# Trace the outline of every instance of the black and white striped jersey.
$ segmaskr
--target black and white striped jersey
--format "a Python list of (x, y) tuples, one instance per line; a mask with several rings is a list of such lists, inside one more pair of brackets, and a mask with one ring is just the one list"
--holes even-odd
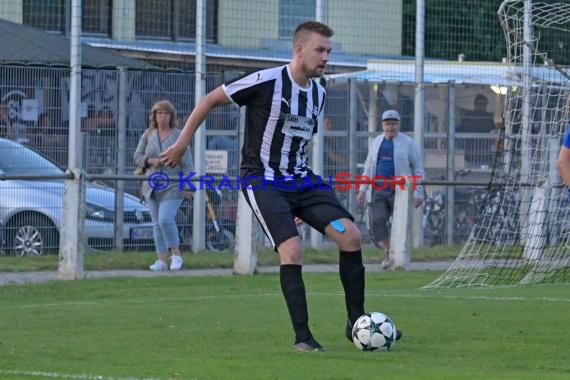
[(322, 86), (311, 78), (309, 88), (301, 88), (292, 78), (289, 66), (285, 65), (256, 72), (224, 84), (223, 88), (227, 96), (239, 106), (246, 106), (246, 120), (241, 169), (242, 177), (248, 175), (263, 176), (267, 179), (298, 178), (306, 176), (311, 170), (308, 164), (307, 147), (312, 135), (318, 131), (317, 119), (323, 109), (326, 93)]

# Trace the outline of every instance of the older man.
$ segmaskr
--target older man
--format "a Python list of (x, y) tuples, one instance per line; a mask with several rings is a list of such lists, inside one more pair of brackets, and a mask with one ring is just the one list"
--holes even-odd
[[(397, 176), (407, 176), (411, 175), (423, 177), (424, 173), (423, 163), (416, 145), (410, 137), (400, 132), (400, 114), (395, 110), (386, 110), (382, 116), (382, 125), (383, 133), (376, 137), (370, 145), (364, 168), (363, 175), (368, 177), (387, 178), (374, 186), (368, 184), (361, 186), (357, 195), (357, 202), (362, 204), (366, 200), (369, 204), (369, 226), (374, 243), (378, 246), (383, 245), (385, 252), (385, 257), (382, 263), (384, 270), (390, 266), (390, 235), (388, 225), (394, 210), (395, 191), (393, 185), (389, 180)], [(414, 191), (414, 206), (419, 207), (423, 201), (423, 188), (419, 184)]]

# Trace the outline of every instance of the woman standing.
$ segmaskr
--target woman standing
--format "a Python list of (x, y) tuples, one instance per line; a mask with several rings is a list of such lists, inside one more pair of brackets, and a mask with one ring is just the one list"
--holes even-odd
[[(177, 211), (181, 204), (187, 190), (179, 189), (179, 182), (171, 180), (178, 179), (178, 173), (182, 172), (186, 175), (192, 171), (193, 166), (191, 150), (187, 149), (178, 165), (173, 167), (163, 166), (160, 161), (159, 154), (171, 146), (177, 139), (180, 134), (180, 130), (176, 128), (178, 122), (175, 109), (168, 100), (162, 100), (155, 103), (149, 116), (149, 126), (140, 139), (134, 155), (134, 159), (137, 166), (145, 166), (147, 175), (156, 172), (163, 172), (171, 181), (164, 188), (157, 183), (153, 182), (154, 186), (150, 185), (148, 181), (143, 182), (142, 192), (149, 208), (153, 225), (154, 238), (158, 260), (148, 268), (153, 271), (180, 270), (183, 265), (183, 260), (179, 249), (180, 241), (178, 229), (175, 218)], [(171, 255), (170, 267), (168, 267), (168, 256), (169, 250)]]

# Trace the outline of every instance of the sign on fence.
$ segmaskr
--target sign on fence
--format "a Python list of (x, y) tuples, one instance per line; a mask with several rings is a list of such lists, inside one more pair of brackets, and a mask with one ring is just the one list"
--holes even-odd
[(206, 172), (210, 174), (226, 174), (228, 171), (228, 152), (225, 150), (205, 150)]

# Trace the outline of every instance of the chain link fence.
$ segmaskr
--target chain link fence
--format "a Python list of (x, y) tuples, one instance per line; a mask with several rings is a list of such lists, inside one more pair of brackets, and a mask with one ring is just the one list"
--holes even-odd
[[(402, 132), (414, 134), (414, 81), (407, 78), (343, 78), (333, 76), (360, 72), (370, 68), (369, 61), (399, 61), (410, 63), (414, 51), (415, 1), (364, 0), (355, 2), (282, 0), (241, 2), (219, 0), (204, 2), (206, 69), (206, 91), (251, 70), (287, 62), (291, 55), (291, 33), (300, 21), (318, 18), (335, 29), (334, 49), (328, 69), (323, 175), (328, 176), (342, 171), (361, 172), (369, 141), (380, 132), (380, 123), (369, 124), (387, 109), (397, 109), (402, 116)], [(195, 1), (122, 0), (82, 0), (82, 39), (86, 46), (125, 60), (108, 69), (85, 55), (81, 94), (81, 139), (82, 167), (112, 192), (116, 187), (116, 181), (105, 179), (105, 175), (131, 174), (134, 168), (132, 156), (140, 136), (147, 126), (150, 107), (157, 99), (170, 99), (183, 122), (194, 106), (197, 14)], [(458, 84), (444, 76), (426, 79), (426, 107), (423, 145), (427, 179), (484, 183), (489, 180), (501, 129), (504, 98), (503, 88), (487, 77), (483, 68), (476, 79)], [(0, 56), (0, 137), (36, 151), (62, 169), (67, 166), (69, 126), (69, 51), (54, 43), (43, 47), (52, 54), (50, 62), (38, 48), (32, 61), (14, 41)], [(426, 5), (426, 57), (440, 59), (500, 62), (505, 53), (503, 39), (496, 13), (497, 1), (469, 1), (465, 4), (427, 0)], [(423, 227), (426, 245), (462, 243), (477, 212), (472, 186), (447, 189), (443, 186), (427, 186), (427, 196), (434, 205), (429, 216), (424, 209)], [(71, 0), (10, 0), (0, 4), (0, 24), (8, 28), (25, 27), (19, 34), (31, 33), (32, 27), (69, 44)], [(240, 112), (237, 107), (227, 106), (215, 110), (206, 122), (207, 150), (221, 152), (227, 176), (237, 176), (239, 172)], [(223, 190), (211, 194), (225, 227), (234, 234), (237, 191)], [(29, 224), (12, 222), (11, 216), (17, 205), (2, 195), (1, 213), (4, 245), (9, 250), (18, 227)], [(149, 222), (143, 207), (134, 202), (124, 215), (122, 224), (132, 228)], [(365, 211), (356, 205), (353, 192), (339, 191), (339, 197), (366, 232)], [(125, 248), (152, 250), (152, 239), (141, 230), (133, 235), (126, 229)], [(88, 237), (88, 245), (94, 249), (111, 249), (117, 246), (112, 234), (100, 232)], [(178, 221), (185, 244), (189, 245), (191, 200), (182, 206)], [(125, 197), (137, 196), (137, 181), (125, 180)], [(103, 232), (117, 225), (116, 217), (107, 215), (98, 228)], [(126, 93), (119, 93), (119, 65), (126, 70)], [(8, 181), (1, 181), (3, 193), (22, 191)], [(566, 42), (553, 33), (548, 43), (563, 46)], [(58, 211), (48, 218), (52, 222), (51, 230), (59, 228)], [(433, 211), (439, 201), (441, 209), (454, 209), (452, 214)], [(126, 113), (119, 114), (119, 99), (126, 101)], [(119, 144), (119, 133), (124, 133), (124, 144)], [(559, 49), (560, 56), (567, 57), (567, 50)], [(121, 154), (126, 164), (119, 168)]]

